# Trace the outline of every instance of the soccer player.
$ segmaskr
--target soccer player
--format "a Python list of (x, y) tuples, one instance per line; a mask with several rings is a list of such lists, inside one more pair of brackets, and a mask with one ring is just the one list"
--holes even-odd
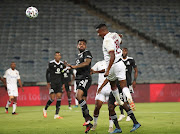
[[(136, 80), (138, 76), (138, 69), (134, 59), (133, 58), (128, 56), (128, 50), (127, 48), (123, 48), (123, 56), (122, 60), (126, 66), (126, 76), (127, 86), (129, 87), (130, 93), (134, 93), (133, 87), (134, 89), (136, 86)], [(121, 106), (119, 106), (121, 112), (121, 116), (120, 114), (118, 121), (120, 121), (124, 118), (125, 118), (124, 112), (123, 111), (123, 107)], [(132, 76), (131, 78), (132, 70), (133, 68), (134, 70), (134, 79), (132, 83)], [(129, 116), (128, 115), (126, 121), (130, 121), (131, 120)], [(122, 92), (122, 96), (124, 96), (123, 94)], [(134, 108), (135, 110), (135, 107)]]
[[(107, 85), (103, 87), (102, 91), (97, 95), (96, 94), (95, 101), (94, 117), (94, 123), (92, 128), (91, 129), (92, 131), (96, 131), (95, 130), (97, 126), (97, 123), (100, 109), (101, 109), (103, 103), (108, 101), (109, 99), (109, 95), (111, 91), (111, 87), (109, 83)], [(105, 60), (104, 60), (97, 62), (91, 69), (91, 74), (99, 73), (98, 84), (98, 90), (100, 87), (103, 83), (106, 78), (105, 79), (104, 74), (106, 67), (106, 65)], [(113, 122), (109, 117), (109, 128), (108, 132), (112, 132), (113, 130)]]
[(68, 68), (67, 66), (64, 70), (63, 77), (64, 75), (64, 81), (63, 79), (64, 83), (65, 89), (67, 93), (68, 101), (69, 105), (69, 109), (72, 110), (71, 105), (71, 95), (70, 97), (71, 93), (71, 88), (73, 80), (71, 77), (74, 77), (73, 70), (72, 69), (68, 69)]
[(93, 125), (89, 122), (93, 120), (93, 119), (89, 114), (89, 110), (86, 102), (87, 94), (88, 90), (91, 85), (92, 79), (90, 73), (91, 65), (91, 61), (93, 57), (92, 56), (90, 51), (86, 50), (87, 41), (84, 39), (79, 39), (78, 42), (77, 47), (80, 53), (79, 53), (77, 58), (76, 60), (76, 64), (75, 66), (71, 65), (67, 65), (73, 69), (76, 69), (76, 78), (75, 78), (77, 85), (76, 99), (78, 100), (79, 104), (81, 107), (83, 116), (85, 120), (85, 124), (84, 122), (83, 126), (87, 126), (86, 127), (85, 133), (88, 133), (90, 129), (91, 129)]
[[(121, 58), (122, 56), (122, 50), (120, 49), (120, 45), (121, 41), (122, 41), (120, 37), (117, 33), (113, 33), (109, 32), (106, 25), (105, 24), (101, 24), (96, 27), (97, 35), (103, 38), (103, 47), (102, 45), (103, 50), (104, 58), (106, 62), (106, 66), (107, 68), (104, 76), (109, 80), (111, 87), (112, 90), (109, 97), (109, 110), (110, 116), (114, 123), (116, 127), (116, 129), (111, 133), (121, 133), (122, 131), (118, 123), (117, 116), (114, 110), (115, 106), (111, 103), (115, 103), (115, 101), (120, 105), (122, 105), (134, 123), (133, 128), (131, 131), (131, 132), (136, 130), (137, 129), (141, 126), (137, 121), (132, 111), (128, 106), (127, 104), (120, 100), (120, 97), (118, 89), (116, 85), (116, 79), (118, 79), (120, 86), (124, 94), (125, 94), (130, 105), (131, 105), (132, 101), (133, 103), (132, 98), (130, 92), (127, 86), (126, 79), (126, 67), (123, 62)], [(99, 89), (98, 92), (99, 94)]]
[(4, 83), (8, 93), (9, 99), (7, 102), (6, 106), (5, 107), (5, 112), (8, 113), (8, 109), (10, 104), (13, 102), (13, 108), (12, 115), (17, 115), (16, 111), (17, 103), (18, 91), (17, 80), (20, 86), (22, 91), (24, 92), (24, 91), (20, 77), (19, 72), (20, 71), (16, 70), (16, 64), (15, 62), (11, 62), (11, 65), (9, 69), (5, 71), (3, 82)]
[(55, 60), (50, 61), (46, 72), (47, 86), (49, 90), (50, 98), (47, 103), (44, 109), (43, 110), (43, 115), (46, 119), (47, 115), (47, 110), (48, 108), (55, 99), (55, 96), (57, 100), (56, 105), (56, 109), (54, 117), (54, 119), (60, 119), (64, 118), (59, 116), (59, 112), (61, 104), (62, 91), (63, 79), (63, 70), (65, 67), (64, 63), (59, 59), (61, 59), (61, 55), (60, 52), (55, 52), (54, 59)]

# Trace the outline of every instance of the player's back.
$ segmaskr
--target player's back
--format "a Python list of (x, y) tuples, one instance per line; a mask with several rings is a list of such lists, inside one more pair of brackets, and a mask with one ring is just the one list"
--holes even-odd
[(120, 48), (120, 44), (122, 40), (118, 34), (116, 33), (112, 33), (110, 32), (104, 36), (103, 44), (103, 48), (104, 58), (107, 64), (108, 62), (109, 64), (110, 57), (109, 53), (107, 49), (109, 46), (110, 51), (111, 49), (114, 50), (115, 54), (115, 59), (114, 63), (118, 61), (122, 56), (122, 50)]

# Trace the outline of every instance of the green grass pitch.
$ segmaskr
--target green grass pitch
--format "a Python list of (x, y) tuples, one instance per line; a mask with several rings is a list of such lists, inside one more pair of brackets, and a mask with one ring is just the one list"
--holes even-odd
[[(72, 108), (74, 109), (69, 111), (68, 106), (61, 106), (60, 115), (64, 117), (64, 118), (60, 120), (54, 119), (55, 106), (50, 106), (48, 110), (48, 117), (46, 118), (43, 117), (42, 112), (43, 106), (34, 106), (32, 107), (17, 107), (18, 115), (11, 115), (12, 107), (9, 108), (9, 114), (6, 114), (3, 107), (0, 107), (0, 134), (58, 134), (83, 134), (85, 129), (82, 125), (84, 122), (81, 111), (80, 107), (76, 108)], [(137, 110), (134, 112), (138, 121), (143, 125), (138, 129), (138, 130), (132, 133), (139, 134), (180, 134), (180, 103), (136, 103)], [(108, 134), (108, 123), (109, 125), (108, 117), (107, 104), (104, 104), (102, 108), (99, 116), (97, 129), (94, 132), (90, 131), (89, 134)], [(119, 122), (119, 123), (124, 134), (128, 134), (132, 127), (132, 122), (126, 122), (124, 118), (123, 121)], [(88, 105), (90, 110), (90, 114), (93, 115), (94, 105)], [(116, 108), (117, 115), (119, 116), (120, 114), (119, 108)]]

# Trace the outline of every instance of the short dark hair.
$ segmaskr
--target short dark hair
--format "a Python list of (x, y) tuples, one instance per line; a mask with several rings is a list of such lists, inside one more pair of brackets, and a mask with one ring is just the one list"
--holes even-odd
[(87, 45), (87, 41), (84, 39), (79, 39), (77, 43), (79, 43), (81, 41), (85, 42)]
[(98, 24), (100, 25), (96, 26), (96, 29), (99, 29), (103, 27), (107, 27), (106, 24)]
[(60, 53), (61, 52), (57, 51), (54, 53), (57, 54), (57, 53), (60, 54)]
[(124, 48), (126, 47), (122, 48), (128, 50), (128, 48)]

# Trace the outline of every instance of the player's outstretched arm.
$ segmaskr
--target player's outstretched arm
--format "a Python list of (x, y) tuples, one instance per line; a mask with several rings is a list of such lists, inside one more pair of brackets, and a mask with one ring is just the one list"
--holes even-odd
[(97, 71), (94, 71), (92, 68), (90, 73), (92, 74), (99, 73), (104, 73), (105, 71), (105, 69)]
[(110, 81), (106, 78), (103, 83), (100, 87), (97, 92), (97, 94), (99, 94), (104, 86)]
[(69, 66), (73, 69), (80, 68), (82, 68), (89, 65), (91, 63), (91, 59), (90, 58), (86, 58), (84, 62), (83, 62), (78, 65), (72, 66), (73, 65)]

